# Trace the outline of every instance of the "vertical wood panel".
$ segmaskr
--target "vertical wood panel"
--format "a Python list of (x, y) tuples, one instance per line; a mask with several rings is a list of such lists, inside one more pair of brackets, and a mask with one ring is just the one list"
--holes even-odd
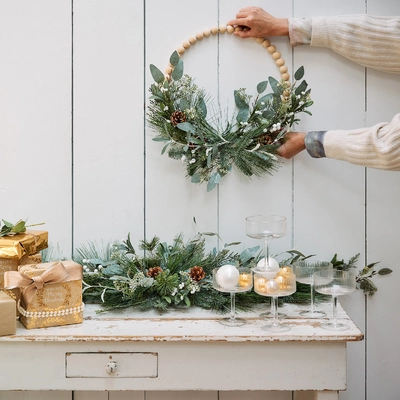
[(219, 400), (292, 400), (292, 392), (286, 391), (279, 392), (277, 391), (263, 391), (235, 392), (231, 392), (219, 392)]
[(3, 58), (0, 67), (0, 86), (1, 156), (2, 170), (0, 182), (0, 200), (1, 218), (14, 222), (21, 218), (28, 219), (28, 223), (46, 222), (43, 228), (50, 232), (49, 241), (58, 245), (66, 257), (70, 254), (71, 231), (70, 227), (71, 215), (71, 7), (70, 0), (61, 0), (56, 2), (49, 0), (40, 0), (33, 2), (26, 0), (0, 1), (0, 50)]
[(109, 392), (105, 391), (74, 391), (74, 396), (73, 400), (109, 400), (108, 395)]
[[(400, 322), (397, 313), (396, 306), (400, 301), (400, 294), (398, 288), (400, 280), (398, 266), (398, 226), (400, 222), (398, 207), (400, 196), (400, 176), (398, 172), (393, 172), (369, 170), (367, 185), (367, 212), (368, 262), (381, 261), (377, 268), (386, 267), (393, 269), (393, 274), (377, 278), (378, 293), (368, 300), (367, 309), (368, 314), (367, 327), (367, 389), (368, 399), (383, 397), (388, 400), (394, 400), (399, 397), (400, 385), (398, 374), (400, 367), (400, 351), (397, 344), (400, 327)], [(367, 125), (371, 126), (379, 122), (390, 121), (392, 117), (400, 111), (400, 76), (369, 70), (367, 79), (368, 109)], [(375, 15), (400, 15), (400, 3), (388, 0), (382, 1), (368, 0), (368, 13)]]
[(172, 391), (166, 392), (146, 391), (146, 400), (218, 400), (218, 392), (200, 391)]
[[(261, 214), (273, 214), (286, 216), (288, 220), (288, 232), (286, 236), (270, 243), (271, 254), (277, 254), (291, 248), (291, 238), (292, 174), (290, 162), (283, 162), (282, 166), (273, 176), (257, 177), (247, 180), (234, 169), (221, 186), (220, 193), (219, 213), (220, 219), (220, 236), (227, 242), (242, 241), (241, 248), (259, 246), (263, 248), (262, 242), (246, 237), (245, 226), (245, 218), (250, 215)], [(242, 88), (246, 88), (246, 92), (256, 98), (257, 92), (256, 88), (258, 83), (267, 80), (270, 75), (280, 80), (280, 74), (270, 54), (259, 44), (253, 39), (242, 39), (232, 36), (221, 41), (220, 52), (220, 103), (223, 110), (229, 106), (231, 113), (235, 107), (233, 91)], [(291, 1), (282, 1), (278, 3), (273, 1), (258, 1), (251, 3), (263, 8), (276, 15), (282, 16), (291, 14)], [(239, 9), (243, 7), (243, 3), (237, 0), (233, 1), (221, 0), (221, 20), (226, 22), (234, 18)], [(271, 38), (272, 42), (283, 55), (289, 68), (291, 64), (291, 51), (287, 38)]]
[[(294, 247), (306, 254), (316, 254), (319, 259), (331, 259), (336, 252), (339, 258), (347, 260), (360, 252), (359, 268), (365, 264), (364, 187), (364, 168), (333, 160), (311, 158), (305, 151), (294, 160), (295, 187), (294, 192), (294, 219), (295, 223), (294, 238)], [(312, 90), (311, 94), (314, 101), (311, 111), (313, 116), (303, 120), (299, 128), (303, 131), (359, 128), (365, 125), (365, 99), (364, 68), (338, 55), (329, 49), (305, 46), (301, 46), (294, 49), (294, 68), (304, 65), (307, 80)], [(363, 0), (355, 1), (315, 2), (308, 0), (295, 0), (295, 17), (334, 16), (338, 15), (363, 13), (366, 8)], [(348, 384), (347, 391), (339, 395), (341, 399), (360, 399), (364, 397), (364, 343), (348, 345)], [(340, 300), (345, 309), (364, 332), (364, 298), (361, 292)]]
[(72, 392), (68, 391), (57, 392), (51, 391), (0, 391), (0, 400), (72, 400)]
[[(178, 234), (183, 233), (187, 239), (197, 233), (193, 220), (193, 216), (197, 219), (199, 231), (217, 232), (217, 190), (207, 194), (206, 185), (196, 185), (190, 182), (185, 176), (186, 172), (183, 164), (176, 160), (170, 159), (167, 154), (161, 155), (162, 145), (158, 142), (151, 141), (155, 134), (149, 127), (146, 132), (146, 234), (150, 237), (156, 235), (165, 240), (170, 240)], [(191, 2), (189, 8), (187, 2), (182, 0), (175, 2), (173, 6), (161, 0), (146, 0), (146, 87), (150, 86), (153, 82), (148, 66), (153, 64), (163, 71), (168, 64), (170, 56), (176, 48), (191, 36), (199, 32), (217, 25), (217, 7), (218, 3), (214, 0), (205, 0), (201, 2)], [(197, 85), (203, 88), (214, 98), (217, 91), (217, 76), (216, 72), (217, 52), (217, 38), (213, 36), (196, 43), (183, 56), (184, 72), (194, 78)]]
[(144, 121), (143, 100), (144, 96), (143, 79), (144, 46), (142, 2), (134, 2), (127, 0), (80, 0), (74, 2), (74, 221), (75, 245), (92, 240), (105, 242), (124, 239), (130, 231), (134, 245), (143, 235), (143, 184), (144, 180), (143, 157), (143, 133)]
[(145, 395), (146, 397), (146, 392), (142, 391), (112, 391), (107, 393), (109, 394), (108, 400), (146, 400)]

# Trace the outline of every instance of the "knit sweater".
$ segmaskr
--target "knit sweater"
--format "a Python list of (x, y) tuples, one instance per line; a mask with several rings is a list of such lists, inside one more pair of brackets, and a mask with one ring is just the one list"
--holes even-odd
[[(384, 72), (400, 74), (400, 17), (379, 17), (367, 15), (350, 15), (352, 16), (329, 17), (321, 17), (309, 19), (289, 19), (289, 30), (290, 42), (292, 46), (304, 44), (330, 48), (345, 57), (361, 65), (379, 70)], [(391, 121), (377, 124), (371, 127), (353, 130), (332, 130), (307, 133), (305, 141), (307, 151), (313, 157), (326, 157), (345, 161), (368, 167), (390, 170), (400, 170), (400, 114), (397, 114)]]

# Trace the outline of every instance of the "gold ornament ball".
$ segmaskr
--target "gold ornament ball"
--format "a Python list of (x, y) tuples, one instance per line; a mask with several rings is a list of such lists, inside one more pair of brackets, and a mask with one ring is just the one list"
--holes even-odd
[(277, 283), (275, 279), (270, 279), (272, 280), (268, 280), (266, 284), (267, 293), (270, 294), (274, 294), (279, 290), (279, 286), (278, 281)]

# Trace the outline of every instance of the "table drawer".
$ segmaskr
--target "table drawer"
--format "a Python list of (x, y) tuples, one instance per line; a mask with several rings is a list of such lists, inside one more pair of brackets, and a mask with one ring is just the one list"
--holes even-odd
[(98, 353), (66, 353), (66, 378), (156, 378), (158, 375), (158, 353), (145, 352), (127, 353), (118, 352)]

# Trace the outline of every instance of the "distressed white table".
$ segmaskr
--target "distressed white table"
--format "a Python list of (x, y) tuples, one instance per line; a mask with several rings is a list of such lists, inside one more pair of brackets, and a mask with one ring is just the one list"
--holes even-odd
[[(42, 329), (27, 330), (19, 324), (16, 335), (0, 337), (0, 350), (1, 358), (8, 361), (0, 363), (0, 390), (153, 390), (192, 390), (247, 391), (251, 390), (294, 391), (313, 390), (317, 400), (338, 400), (338, 392), (346, 389), (346, 344), (350, 341), (360, 341), (364, 336), (339, 305), (338, 316), (350, 322), (350, 330), (336, 332), (323, 330), (319, 327), (321, 320), (307, 320), (299, 317), (299, 305), (286, 305), (279, 309), (288, 315), (283, 323), (291, 325), (291, 331), (271, 335), (260, 328), (266, 321), (257, 317), (260, 311), (241, 315), (248, 319), (248, 324), (240, 327), (226, 327), (218, 323), (220, 315), (197, 309), (186, 309), (159, 315), (153, 312), (144, 313), (133, 310), (96, 314), (97, 306), (87, 305), (83, 324)], [(322, 304), (319, 308), (326, 308), (329, 317), (332, 313), (330, 304)]]

